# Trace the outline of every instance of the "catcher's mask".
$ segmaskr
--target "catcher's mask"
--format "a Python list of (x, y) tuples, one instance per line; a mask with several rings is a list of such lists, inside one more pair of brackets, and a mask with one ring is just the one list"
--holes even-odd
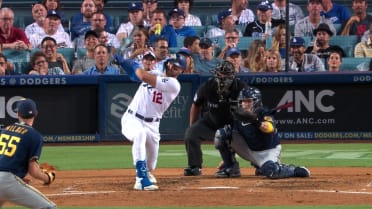
[(224, 95), (229, 94), (230, 90), (229, 92), (230, 87), (233, 82), (235, 78), (235, 72), (233, 64), (230, 62), (226, 60), (219, 64), (218, 64), (214, 71), (215, 79), (217, 81), (218, 85), (218, 92), (220, 95)]
[(241, 106), (243, 100), (249, 100), (251, 99), (253, 101), (252, 110), (250, 111), (254, 112), (259, 108), (263, 106), (262, 101), (262, 95), (259, 89), (254, 87), (245, 87), (247, 88), (243, 88), (240, 92), (238, 98), (239, 107), (243, 108), (245, 108)]

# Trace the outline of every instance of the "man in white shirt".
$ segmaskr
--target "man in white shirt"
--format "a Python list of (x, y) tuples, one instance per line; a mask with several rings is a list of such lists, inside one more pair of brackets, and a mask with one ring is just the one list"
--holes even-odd
[[(286, 20), (286, 0), (274, 0), (274, 2), (272, 4), (273, 9), (272, 14), (272, 19), (277, 19)], [(304, 18), (304, 14), (300, 6), (294, 4), (290, 2), (289, 5), (289, 24), (291, 25), (295, 25), (299, 20)]]
[(47, 14), (46, 19), (44, 23), (44, 33), (32, 34), (30, 37), (30, 42), (32, 46), (32, 48), (40, 48), (41, 46), (41, 42), (43, 38), (48, 36), (53, 38), (56, 40), (58, 49), (59, 48), (71, 48), (73, 47), (69, 34), (63, 31), (63, 32), (59, 31), (58, 29), (61, 25), (61, 16), (59, 12), (55, 10), (49, 10)]
[(145, 25), (143, 13), (143, 7), (142, 3), (130, 3), (128, 7), (129, 21), (126, 23), (121, 23), (117, 31), (116, 36), (120, 43), (122, 42), (123, 38), (126, 38), (131, 37), (133, 30), (135, 26), (143, 25), (144, 26)]
[(174, 3), (175, 7), (184, 11), (185, 19), (185, 26), (202, 26), (200, 18), (192, 14), (190, 14), (190, 9), (193, 4), (193, 0), (174, 0)]
[(231, 8), (231, 13), (235, 22), (236, 25), (246, 25), (249, 23), (254, 21), (255, 20), (255, 16), (252, 10), (247, 8), (248, 4), (248, 0), (231, 0), (232, 5)]

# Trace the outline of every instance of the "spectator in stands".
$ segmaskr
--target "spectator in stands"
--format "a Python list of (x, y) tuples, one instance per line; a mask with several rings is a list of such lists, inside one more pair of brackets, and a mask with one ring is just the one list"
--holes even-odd
[[(272, 19), (281, 20), (286, 20), (286, 0), (274, 0), (272, 4), (273, 11), (272, 14)], [(289, 23), (290, 25), (294, 25), (300, 20), (304, 18), (304, 14), (300, 6), (297, 5), (292, 3), (293, 2), (289, 2)]]
[(146, 51), (143, 55), (143, 59), (141, 60), (142, 64), (142, 69), (146, 71), (151, 71), (155, 69), (156, 59), (156, 57), (154, 53), (150, 50)]
[(265, 62), (265, 66), (263, 71), (266, 72), (282, 72), (283, 70), (283, 66), (281, 58), (279, 52), (275, 50), (271, 49), (266, 51)]
[(186, 59), (187, 62), (186, 69), (183, 73), (186, 74), (190, 74), (195, 73), (194, 63), (191, 52), (188, 48), (183, 47), (181, 48), (180, 48), (178, 52), (177, 51), (176, 56), (183, 55)]
[(311, 53), (316, 55), (320, 58), (325, 58), (326, 60), (329, 56), (331, 51), (339, 51), (343, 58), (347, 56), (341, 47), (337, 45), (330, 45), (329, 43), (330, 39), (333, 34), (328, 25), (329, 24), (321, 23), (313, 32), (314, 36), (316, 36), (316, 38), (313, 43), (313, 45), (308, 47), (305, 52), (306, 53)]
[[(34, 34), (41, 34), (45, 33), (44, 30), (44, 23), (47, 15), (47, 11), (46, 6), (40, 3), (35, 3), (37, 4), (32, 5), (32, 15), (35, 22), (30, 24), (31, 25), (26, 26), (25, 31), (25, 33), (28, 39), (30, 39), (31, 35)], [(63, 27), (61, 24), (60, 27), (59, 26), (58, 31), (65, 32)]]
[(252, 10), (247, 8), (248, 4), (248, 0), (231, 0), (231, 14), (236, 25), (246, 25), (254, 21), (255, 20), (255, 16)]
[(226, 58), (226, 54), (229, 49), (237, 47), (237, 46), (239, 42), (239, 33), (238, 29), (234, 28), (234, 29), (226, 31), (224, 36), (225, 42), (225, 46), (221, 51), (218, 56), (219, 59), (224, 59)]
[(190, 50), (190, 52), (192, 55), (195, 54), (199, 54), (200, 52), (200, 37), (198, 36), (189, 36), (184, 39), (184, 47)]
[(202, 26), (202, 24), (200, 18), (190, 13), (190, 8), (191, 8), (193, 4), (193, 0), (174, 0), (174, 6), (179, 9), (184, 11), (185, 19), (185, 26)]
[(344, 27), (342, 33), (341, 31), (341, 35), (358, 35), (360, 38), (368, 28), (369, 24), (372, 23), (372, 15), (368, 14), (367, 11), (367, 7), (368, 5), (366, 0), (352, 0), (352, 8), (354, 13), (353, 14), (349, 19)]
[(91, 19), (91, 30), (101, 30), (105, 31), (105, 36), (107, 37), (107, 41), (105, 41), (105, 44), (108, 46), (115, 48), (119, 48), (120, 46), (120, 44), (115, 34), (111, 33), (110, 32), (106, 30), (106, 26), (107, 20), (106, 22), (105, 15), (101, 12), (97, 12), (95, 13), (94, 13)]
[(229, 48), (226, 53), (226, 60), (231, 62), (234, 66), (235, 72), (238, 73), (245, 73), (249, 72), (249, 69), (243, 66), (242, 63), (242, 56), (241, 52), (238, 48), (234, 47), (233, 48)]
[(372, 57), (372, 34), (370, 30), (367, 30), (368, 38), (366, 40), (362, 40), (357, 44), (356, 45), (354, 49), (354, 56), (357, 57)]
[(295, 25), (295, 30), (294, 35), (297, 37), (302, 37), (306, 36), (311, 37), (311, 41), (313, 38), (313, 31), (320, 25), (318, 24), (324, 23), (328, 24), (329, 27), (333, 34), (336, 34), (336, 30), (332, 22), (324, 17), (324, 16), (319, 15), (322, 9), (321, 1), (319, 0), (308, 0), (307, 8), (309, 15), (302, 19), (298, 21)]
[(151, 21), (151, 25), (149, 29), (150, 41), (151, 46), (153, 42), (159, 37), (164, 37), (167, 41), (169, 45), (169, 47), (177, 47), (177, 35), (172, 26), (171, 25), (167, 25), (167, 21), (165, 11), (160, 9), (156, 9), (152, 14)]
[(200, 47), (200, 53), (198, 54), (192, 54), (195, 66), (195, 71), (196, 73), (205, 74), (211, 74), (211, 71), (215, 69), (216, 67), (221, 61), (215, 57), (214, 56), (214, 48), (212, 44), (212, 41), (208, 38), (202, 38), (199, 45)]
[(286, 55), (286, 25), (284, 24), (282, 24), (278, 26), (273, 35), (272, 44), (272, 50), (277, 51), (279, 52), (282, 59), (285, 59)]
[[(248, 24), (245, 30), (244, 35), (245, 36), (247, 36), (259, 38), (262, 40), (266, 40), (266, 38), (272, 35), (275, 29), (275, 27), (281, 24), (283, 24), (286, 22), (283, 20), (278, 20), (272, 19), (272, 10), (273, 10), (272, 6), (268, 0), (263, 0), (265, 1), (261, 1), (257, 7), (257, 18), (258, 19), (253, 22)], [(266, 23), (270, 23), (271, 26), (269, 27), (270, 31), (266, 31), (267, 26), (265, 28)]]
[(8, 62), (6, 56), (0, 52), (0, 76), (11, 75), (18, 75), (15, 71), (8, 68)]
[[(216, 38), (222, 36), (224, 36), (226, 31), (230, 31), (236, 28), (236, 27), (231, 11), (231, 9), (227, 10), (224, 10), (218, 13), (218, 18), (220, 26), (221, 27), (214, 27), (209, 29), (206, 34), (206, 37), (211, 39), (212, 38)], [(239, 32), (239, 36), (242, 36), (242, 34), (240, 30), (238, 30)]]
[(144, 11), (144, 14), (145, 26), (151, 26), (152, 13), (156, 10), (158, 9), (158, 0), (142, 0), (143, 7)]
[(165, 72), (164, 66), (164, 62), (168, 59), (170, 58), (169, 55), (169, 44), (166, 38), (162, 37), (160, 37), (156, 39), (152, 45), (153, 50), (156, 57), (156, 63), (154, 69), (159, 72)]
[(105, 30), (110, 33), (114, 33), (116, 28), (115, 29), (114, 22), (112, 16), (107, 14), (108, 13), (104, 13), (104, 7), (108, 0), (94, 0), (95, 5), (96, 9), (96, 12), (99, 12), (104, 14), (106, 22), (105, 26)]
[(60, 68), (64, 73), (65, 74), (71, 74), (69, 66), (69, 64), (66, 60), (62, 54), (57, 52), (57, 43), (55, 39), (51, 37), (47, 36), (41, 40), (41, 46), (42, 50), (46, 56), (46, 60), (48, 61), (48, 67), (51, 68)]
[(113, 66), (109, 65), (109, 53), (108, 49), (105, 45), (101, 44), (99, 44), (95, 47), (94, 52), (95, 65), (94, 66), (87, 70), (82, 72), (82, 74), (87, 75), (120, 75), (120, 70), (117, 68)]
[(98, 39), (99, 37), (97, 33), (91, 30), (85, 33), (85, 41), (86, 55), (80, 58), (75, 60), (72, 69), (72, 74), (80, 74), (84, 71), (90, 68), (95, 65), (94, 55), (94, 51), (95, 47), (99, 44), (99, 40)]
[(126, 59), (132, 59), (140, 64), (144, 53), (148, 51), (150, 47), (149, 44), (149, 37), (147, 29), (143, 26), (136, 26), (133, 33), (133, 41), (128, 47), (122, 48), (121, 54), (122, 53), (123, 54), (123, 58)]
[(40, 48), (41, 46), (41, 42), (45, 36), (53, 37), (56, 40), (58, 49), (59, 48), (73, 48), (69, 34), (68, 34), (64, 31), (59, 31), (58, 29), (60, 28), (61, 24), (61, 17), (58, 11), (54, 10), (50, 10), (47, 14), (46, 18), (44, 22), (44, 29), (43, 33), (36, 33), (31, 35), (30, 38), (30, 42), (32, 46), (32, 48)]
[(61, 16), (61, 28), (64, 30), (63, 28), (66, 26), (67, 27), (69, 23), (69, 21), (65, 16), (63, 12), (61, 11), (61, 7), (60, 0), (43, 0), (42, 4), (45, 6), (47, 11), (54, 10), (58, 11)]
[(289, 67), (288, 71), (303, 72), (325, 71), (325, 68), (323, 63), (319, 57), (314, 54), (305, 54), (305, 42), (303, 38), (301, 37), (292, 37), (290, 43), (291, 56), (289, 58)]
[(40, 51), (35, 51), (37, 52), (34, 52), (31, 58), (31, 62), (32, 70), (27, 74), (32, 75), (65, 75), (64, 71), (61, 68), (57, 67), (52, 67), (48, 66), (47, 56), (46, 56), (44, 52)]
[(342, 55), (337, 51), (332, 51), (330, 54), (330, 55), (328, 59), (328, 71), (331, 72), (336, 72), (340, 71), (340, 67), (342, 63)]
[(323, 16), (328, 19), (334, 24), (346, 24), (346, 23), (349, 19), (351, 16), (349, 11), (348, 8), (342, 5), (335, 3), (332, 2), (332, 0), (321, 0), (322, 6), (321, 16)]
[(0, 42), (2, 45), (2, 49), (11, 49), (20, 50), (31, 49), (31, 45), (24, 31), (21, 29), (14, 27), (14, 12), (9, 8), (5, 7), (0, 9)]
[(71, 40), (73, 41), (80, 36), (84, 37), (86, 31), (90, 30), (91, 28), (91, 19), (93, 15), (97, 10), (95, 4), (93, 0), (83, 0), (82, 5), (81, 3), (80, 13), (74, 15), (71, 19), (71, 25), (70, 29), (71, 35)]
[(133, 32), (135, 27), (138, 26), (143, 26), (145, 25), (143, 13), (143, 8), (142, 3), (130, 3), (128, 7), (129, 21), (126, 23), (121, 23), (117, 31), (116, 36), (121, 44), (124, 38), (133, 37), (132, 31)]
[(169, 23), (172, 26), (176, 33), (178, 38), (179, 37), (195, 36), (197, 35), (195, 31), (192, 27), (188, 26), (185, 26), (185, 15), (183, 10), (177, 8), (173, 8), (169, 13), (169, 18), (170, 16)]
[(265, 46), (264, 42), (258, 39), (255, 39), (250, 45), (248, 49), (248, 53), (247, 57), (243, 60), (243, 66), (247, 68), (251, 72), (263, 72), (265, 65)]

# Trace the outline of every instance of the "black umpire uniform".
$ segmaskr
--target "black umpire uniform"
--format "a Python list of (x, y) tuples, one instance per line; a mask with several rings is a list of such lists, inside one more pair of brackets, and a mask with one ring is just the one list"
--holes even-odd
[[(233, 118), (231, 113), (231, 109), (236, 103), (240, 90), (247, 86), (245, 82), (241, 81), (235, 77), (235, 73), (233, 65), (229, 61), (224, 61), (219, 65), (218, 65), (215, 71), (215, 77), (211, 78), (200, 86), (195, 95), (190, 111), (190, 127), (186, 130), (185, 137), (185, 143), (188, 160), (188, 166), (184, 171), (184, 176), (196, 176), (201, 175), (202, 161), (201, 141), (206, 140), (213, 140), (217, 129), (224, 127), (224, 125), (233, 123)], [(198, 121), (198, 119), (198, 118), (202, 112), (202, 116)]]

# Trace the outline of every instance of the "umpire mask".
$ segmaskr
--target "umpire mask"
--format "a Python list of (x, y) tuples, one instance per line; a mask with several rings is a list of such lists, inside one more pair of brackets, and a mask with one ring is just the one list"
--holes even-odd
[(214, 72), (215, 74), (215, 79), (218, 85), (218, 91), (217, 91), (220, 96), (227, 96), (230, 92), (230, 87), (232, 84), (235, 78), (235, 72), (234, 67), (232, 63), (228, 61), (223, 61), (222, 63), (218, 64)]

